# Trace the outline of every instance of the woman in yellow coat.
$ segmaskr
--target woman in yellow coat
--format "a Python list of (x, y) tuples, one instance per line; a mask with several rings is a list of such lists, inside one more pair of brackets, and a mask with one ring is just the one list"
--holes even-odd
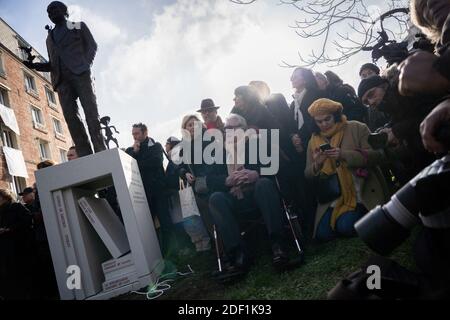
[(355, 121), (348, 121), (342, 113), (343, 107), (340, 103), (327, 99), (318, 99), (308, 109), (309, 114), (313, 117), (316, 127), (308, 146), (305, 176), (311, 180), (328, 177), (337, 174), (340, 188), (340, 196), (330, 202), (318, 204), (315, 221), (315, 238), (324, 241), (330, 240), (337, 236), (351, 236), (355, 234), (354, 225), (365, 213), (377, 205), (386, 202), (388, 198), (387, 186), (381, 173), (377, 166), (384, 161), (384, 153), (380, 150), (373, 150), (368, 143), (369, 129), (365, 124)]

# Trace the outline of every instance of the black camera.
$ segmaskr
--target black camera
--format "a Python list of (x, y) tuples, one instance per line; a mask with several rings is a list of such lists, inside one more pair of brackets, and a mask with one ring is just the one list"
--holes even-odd
[(415, 35), (416, 40), (412, 44), (411, 49), (408, 41), (397, 42), (394, 40), (390, 40), (387, 32), (384, 28), (383, 22), (387, 17), (394, 17), (397, 13), (409, 14), (409, 8), (395, 8), (381, 15), (379, 19), (381, 30), (379, 33), (378, 42), (372, 46), (366, 46), (362, 47), (362, 51), (372, 51), (372, 58), (374, 62), (378, 61), (382, 56), (390, 67), (393, 63), (400, 63), (404, 60), (411, 54), (418, 50), (432, 52), (434, 51), (434, 45), (424, 34), (420, 33)]
[(409, 236), (411, 230), (417, 225), (421, 223), (426, 227), (436, 229), (443, 229), (450, 228), (450, 198), (448, 192), (450, 184), (450, 154), (435, 162), (426, 168), (394, 195), (388, 203), (383, 206), (378, 206), (355, 224), (356, 231), (359, 236), (371, 249), (380, 254), (385, 255), (389, 254)]

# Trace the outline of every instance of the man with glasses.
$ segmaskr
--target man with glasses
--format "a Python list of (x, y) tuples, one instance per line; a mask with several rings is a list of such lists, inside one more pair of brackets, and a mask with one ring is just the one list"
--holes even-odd
[(200, 113), (201, 113), (203, 119), (206, 127), (208, 129), (217, 129), (223, 131), (224, 127), (224, 125), (222, 119), (218, 115), (217, 110), (221, 107), (215, 106), (214, 100), (210, 99), (205, 99), (201, 102), (201, 106), (200, 109), (196, 111)]

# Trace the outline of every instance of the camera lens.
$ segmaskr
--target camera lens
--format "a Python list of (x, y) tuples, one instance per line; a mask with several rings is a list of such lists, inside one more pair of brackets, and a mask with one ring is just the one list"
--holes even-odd
[(380, 205), (375, 208), (355, 224), (355, 228), (358, 235), (372, 250), (382, 255), (388, 255), (409, 236), (409, 230), (405, 228), (389, 215)]

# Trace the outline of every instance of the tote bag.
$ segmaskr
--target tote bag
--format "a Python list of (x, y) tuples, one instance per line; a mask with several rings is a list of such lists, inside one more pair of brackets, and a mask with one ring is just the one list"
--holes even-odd
[(200, 216), (200, 213), (197, 205), (193, 188), (190, 186), (185, 186), (183, 182), (181, 181), (180, 180), (180, 185), (179, 196), (181, 211), (183, 219), (186, 218), (193, 216)]

